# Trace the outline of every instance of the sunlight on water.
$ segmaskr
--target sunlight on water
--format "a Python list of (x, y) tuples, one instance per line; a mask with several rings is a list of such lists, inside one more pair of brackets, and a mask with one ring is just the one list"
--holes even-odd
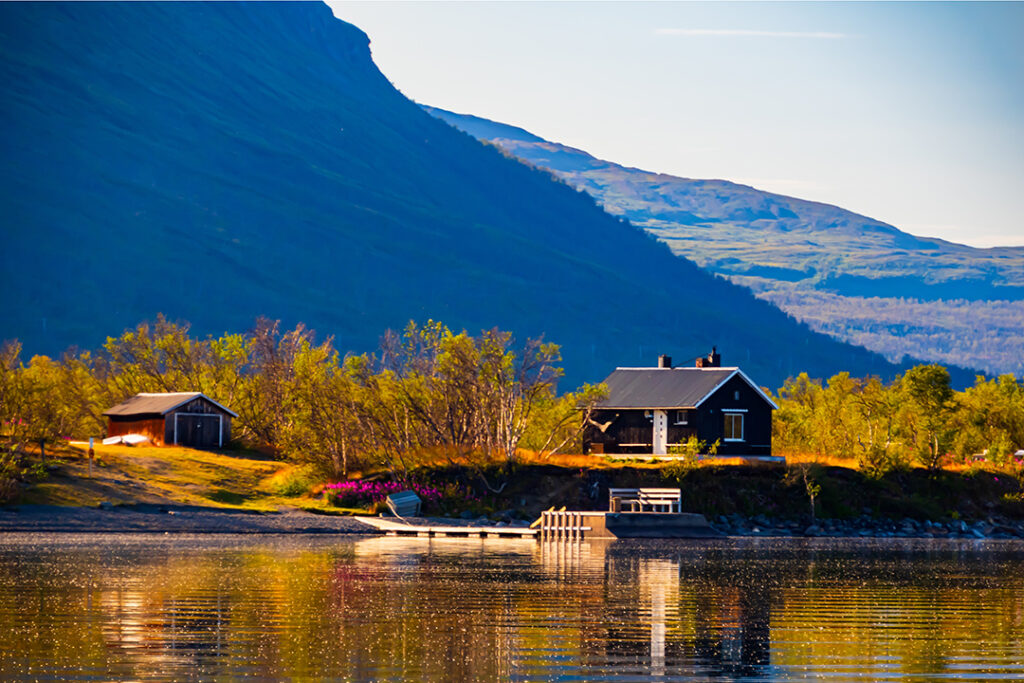
[(218, 677), (378, 680), (910, 680), (1023, 678), (1024, 544), (1013, 542), (783, 540), (618, 542), (568, 545), (507, 540), (287, 537), (7, 536), (0, 540), (0, 679), (205, 679)]

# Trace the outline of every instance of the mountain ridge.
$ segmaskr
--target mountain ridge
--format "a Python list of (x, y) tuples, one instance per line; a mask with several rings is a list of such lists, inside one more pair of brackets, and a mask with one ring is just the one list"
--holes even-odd
[[(990, 372), (1024, 372), (1024, 247), (977, 248), (940, 239), (911, 235), (881, 221), (830, 204), (791, 197), (726, 180), (684, 178), (632, 168), (596, 158), (585, 151), (540, 139), (528, 131), (471, 115), (425, 106), (425, 110), (463, 131), (553, 175), (574, 188), (589, 193), (609, 212), (623, 217), (665, 242), (676, 254), (692, 259), (704, 268), (746, 286), (819, 331), (869, 347), (896, 361), (907, 355), (952, 364), (979, 365)], [(986, 307), (985, 316), (976, 316), (978, 304)], [(866, 313), (872, 310), (885, 312), (874, 319)], [(922, 322), (922, 307), (929, 310)]]
[[(834, 215), (834, 222), (855, 220), (860, 222), (858, 228), (889, 235), (899, 242), (896, 246), (928, 251), (946, 248), (975, 255), (993, 254), (1020, 258), (1012, 273), (1014, 284), (1024, 285), (1024, 247), (975, 247), (937, 238), (912, 235), (882, 221), (824, 202), (799, 198), (758, 189), (754, 186), (722, 179), (699, 179), (649, 171), (600, 159), (583, 150), (559, 143), (551, 142), (518, 127), (467, 114), (459, 114), (428, 105), (421, 105), (427, 111), (475, 137), (494, 142), (519, 158), (584, 185), (587, 181), (571, 175), (581, 170), (615, 169), (642, 175), (647, 178), (665, 183), (680, 182), (749, 192), (782, 204), (792, 204), (820, 209)], [(741, 217), (746, 220), (781, 218), (769, 211), (760, 216), (751, 212), (745, 215), (703, 216), (698, 217), (706, 222), (719, 222)], [(600, 200), (609, 197), (606, 192), (596, 197)], [(529, 143), (528, 147), (511, 143)], [(796, 217), (783, 213), (785, 218)], [(543, 152), (555, 155), (546, 157)]]
[[(598, 381), (617, 365), (652, 364), (659, 352), (685, 359), (717, 344), (728, 362), (742, 364), (757, 380), (773, 386), (800, 370), (824, 377), (841, 370), (890, 376), (903, 368), (861, 348), (818, 335), (763, 300), (677, 256), (642, 230), (605, 212), (589, 197), (437, 120), (396, 91), (371, 61), (366, 33), (333, 17), (328, 6), (317, 3), (153, 4), (0, 4), (0, 146), (0, 206), (8, 217), (7, 248), (0, 256), (0, 336), (20, 338), (28, 353), (58, 353), (70, 344), (93, 349), (108, 336), (162, 312), (172, 319), (189, 321), (198, 335), (248, 330), (259, 315), (307, 325), (335, 338), (335, 347), (360, 352), (374, 349), (385, 330), (432, 317), (456, 329), (509, 328), (520, 340), (541, 335), (563, 345), (567, 384)], [(958, 384), (969, 383), (973, 373), (954, 369)]]

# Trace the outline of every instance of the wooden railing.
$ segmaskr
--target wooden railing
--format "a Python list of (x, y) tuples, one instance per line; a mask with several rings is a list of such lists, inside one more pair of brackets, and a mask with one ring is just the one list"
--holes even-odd
[(592, 530), (590, 526), (584, 526), (583, 513), (575, 511), (562, 511), (549, 510), (541, 513), (539, 529), (541, 541), (566, 540), (581, 540), (584, 536), (584, 532)]

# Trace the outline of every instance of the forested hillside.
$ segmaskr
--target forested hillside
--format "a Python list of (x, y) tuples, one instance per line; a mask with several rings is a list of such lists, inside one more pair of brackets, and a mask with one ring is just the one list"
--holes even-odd
[(991, 372), (1024, 372), (1024, 247), (980, 249), (936, 239), (916, 237), (887, 224), (834, 206), (778, 195), (728, 181), (681, 178), (629, 168), (595, 158), (584, 151), (549, 142), (522, 129), (476, 117), (427, 107), (428, 111), (480, 139), (485, 140), (591, 194), (608, 212), (625, 217), (665, 242), (676, 253), (746, 286), (817, 330), (867, 347), (898, 361), (906, 354), (945, 363), (983, 368)]
[[(638, 228), (606, 213), (588, 196), (449, 127), (398, 93), (370, 60), (367, 36), (317, 3), (4, 3), (0, 5), (0, 207), (5, 219), (5, 248), (0, 252), (1, 336), (21, 340), (25, 354), (58, 353), (69, 345), (96, 349), (108, 334), (164, 313), (171, 319), (188, 320), (197, 335), (244, 331), (262, 314), (291, 326), (302, 320), (345, 350), (372, 350), (384, 329), (400, 329), (410, 320), (442, 319), (455, 330), (510, 329), (520, 339), (542, 336), (561, 343), (568, 385), (599, 380), (615, 365), (653, 364), (658, 352), (686, 360), (717, 344), (727, 364), (740, 363), (760, 382), (773, 387), (802, 370), (823, 377), (841, 371), (892, 376), (898, 368), (875, 353), (814, 333), (765, 301), (679, 257)], [(970, 383), (970, 373), (959, 373), (956, 383)]]

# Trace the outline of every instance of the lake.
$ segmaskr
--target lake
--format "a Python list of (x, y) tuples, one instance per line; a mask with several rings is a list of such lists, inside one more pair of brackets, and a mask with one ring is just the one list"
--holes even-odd
[(526, 540), (415, 539), (380, 537), (283, 536), (23, 535), (0, 536), (0, 680), (93, 679), (175, 680), (215, 678), (385, 680), (553, 680), (620, 681), (665, 680), (785, 680), (914, 681), (1024, 678), (1024, 543), (1017, 541), (955, 541), (912, 539), (757, 539), (549, 544)]

